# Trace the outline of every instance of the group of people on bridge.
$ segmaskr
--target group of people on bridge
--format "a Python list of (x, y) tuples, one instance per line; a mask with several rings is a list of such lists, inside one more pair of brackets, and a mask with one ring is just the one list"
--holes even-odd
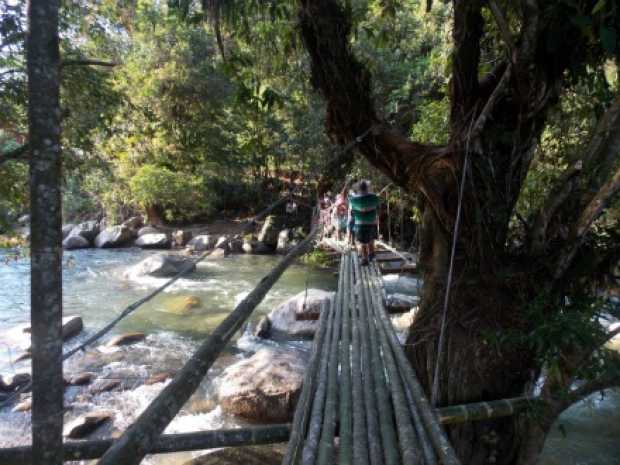
[(371, 183), (366, 180), (361, 180), (355, 183), (349, 179), (340, 193), (333, 200), (330, 192), (325, 193), (320, 202), (320, 218), (322, 229), (322, 236), (335, 236), (336, 240), (351, 244), (357, 242), (362, 260), (362, 265), (366, 265), (375, 258), (375, 248), (374, 241), (378, 238), (380, 197), (372, 191)]

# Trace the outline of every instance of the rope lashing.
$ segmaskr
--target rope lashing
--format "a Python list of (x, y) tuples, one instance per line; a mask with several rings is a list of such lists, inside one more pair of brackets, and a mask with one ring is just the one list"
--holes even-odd
[(464, 189), (469, 158), (469, 145), (464, 156), (463, 169), (459, 189), (457, 209), (454, 229), (453, 232), (451, 252), (445, 295), (443, 305), (441, 326), (437, 349), (432, 389), (431, 398), (431, 405), (436, 407), (439, 391), (439, 374), (444, 343), (446, 322), (453, 274), (453, 269), (457, 242), (459, 231), (462, 208), (462, 201), (464, 193)]

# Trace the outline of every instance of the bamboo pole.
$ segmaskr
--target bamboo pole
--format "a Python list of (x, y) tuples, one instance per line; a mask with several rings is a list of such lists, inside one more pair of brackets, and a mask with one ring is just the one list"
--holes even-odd
[[(168, 434), (160, 436), (148, 453), (153, 454), (168, 453), (182, 451), (195, 451), (226, 447), (270, 444), (284, 442), (289, 438), (290, 424), (278, 424), (276, 425), (247, 427), (238, 429), (205, 431), (177, 434)], [(102, 439), (104, 440), (72, 441), (64, 442), (64, 461), (72, 461), (98, 459), (113, 445), (114, 439)], [(4, 465), (27, 465), (32, 463), (32, 447), (27, 446), (0, 449), (0, 462)]]
[[(289, 438), (290, 424), (280, 424), (230, 430), (199, 431), (190, 433), (161, 435), (148, 454), (167, 453), (225, 447), (266, 444), (284, 442)], [(515, 415), (534, 405), (543, 404), (541, 400), (535, 398), (519, 397), (485, 402), (474, 403), (443, 407), (436, 410), (436, 414), (441, 424), (460, 424), (472, 421), (482, 421)], [(100, 458), (113, 443), (113, 439), (70, 441), (64, 443), (64, 460), (69, 461), (93, 459)], [(19, 446), (0, 449), (0, 463), (4, 465), (30, 465), (32, 461), (32, 446)]]
[(30, 202), (31, 224), (30, 250), (32, 354), (32, 420), (33, 460), (36, 465), (57, 465), (62, 463), (63, 454), (62, 447), (64, 387), (62, 369), (62, 208), (61, 190), (62, 168), (61, 146), (60, 63), (58, 27), (60, 0), (32, 0), (27, 4), (28, 36), (26, 53), (28, 81), (28, 126), (30, 161)]
[(344, 262), (343, 272), (344, 276), (342, 294), (342, 313), (343, 317), (341, 342), (340, 351), (340, 391), (339, 436), (339, 465), (350, 465), (352, 456), (352, 416), (351, 393), (351, 367), (350, 363), (351, 324), (350, 305), (351, 283), (349, 278), (350, 264), (350, 253), (342, 254), (342, 259)]
[(344, 284), (344, 260), (342, 260), (340, 266), (340, 271), (339, 288), (336, 297), (334, 323), (328, 365), (327, 391), (323, 416), (323, 424), (318, 448), (317, 465), (327, 465), (333, 462), (334, 440), (336, 428), (338, 405), (339, 401), (338, 396), (339, 343), (342, 326), (342, 292)]
[(327, 387), (328, 361), (332, 342), (332, 334), (334, 330), (334, 298), (329, 301), (328, 313), (328, 323), (325, 340), (321, 354), (321, 361), (316, 393), (314, 395), (310, 422), (308, 428), (308, 432), (302, 455), (302, 465), (314, 465), (318, 443), (321, 433), (323, 409)]
[(364, 312), (364, 295), (361, 288), (361, 279), (359, 263), (357, 254), (353, 254), (354, 271), (356, 280), (356, 290), (358, 298), (357, 312), (361, 339), (362, 359), (363, 390), (367, 424), (369, 455), (371, 465), (383, 465), (383, 447), (379, 424), (379, 418), (377, 406), (377, 400), (375, 396), (375, 381), (372, 370), (371, 352), (369, 344), (367, 317), (366, 312)]
[(259, 283), (250, 293), (214, 331), (211, 335), (199, 348), (172, 380), (152, 402), (129, 429), (123, 434), (105, 454), (97, 464), (101, 465), (136, 465), (142, 460), (166, 427), (197, 388), (213, 363), (235, 333), (247, 319), (286, 269), (291, 265), (298, 256), (305, 252), (310, 245), (317, 231), (315, 226), (305, 239), (285, 256)]
[(364, 398), (362, 372), (362, 352), (360, 338), (360, 319), (355, 297), (355, 283), (353, 273), (353, 262), (351, 254), (349, 257), (350, 263), (348, 276), (351, 293), (350, 308), (352, 315), (352, 348), (351, 352), (352, 374), (353, 425), (353, 460), (356, 465), (368, 465), (368, 447), (367, 432), (364, 405)]
[[(377, 312), (380, 321), (387, 333), (389, 341), (401, 370), (403, 374), (403, 378), (411, 391), (415, 400), (417, 401), (418, 408), (425, 426), (428, 432), (436, 452), (444, 465), (460, 465), (460, 462), (445, 433), (441, 427), (419, 381), (414, 371), (406, 357), (399, 342), (393, 327), (381, 302)], [(375, 279), (379, 275), (375, 263), (372, 266)]]
[(306, 433), (307, 426), (312, 404), (312, 398), (314, 394), (317, 380), (317, 373), (320, 362), (320, 355), (324, 342), (328, 319), (327, 315), (329, 311), (327, 305), (323, 303), (321, 306), (321, 312), (319, 322), (314, 341), (308, 369), (304, 378), (302, 390), (295, 412), (291, 433), (291, 437), (288, 443), (287, 450), (283, 460), (282, 465), (294, 465), (297, 461), (300, 448), (302, 446)]
[(396, 434), (394, 427), (394, 415), (390, 397), (388, 392), (384, 369), (380, 356), (377, 338), (377, 323), (373, 317), (369, 306), (372, 305), (367, 287), (363, 283), (363, 276), (358, 259), (357, 264), (357, 272), (360, 284), (359, 288), (362, 298), (362, 317), (365, 321), (368, 328), (367, 339), (370, 344), (371, 370), (370, 374), (374, 379), (374, 386), (377, 406), (381, 409), (381, 414), (379, 417), (380, 432), (383, 445), (383, 454), (386, 465), (396, 465), (400, 463)]
[(363, 285), (368, 287), (372, 311), (371, 311), (377, 322), (377, 329), (379, 337), (379, 342), (383, 356), (389, 379), (389, 385), (392, 398), (402, 459), (403, 464), (414, 465), (420, 464), (422, 458), (418, 451), (421, 447), (418, 441), (411, 418), (409, 407), (400, 375), (395, 362), (390, 345), (381, 325), (378, 321), (378, 317), (377, 313), (379, 304), (378, 299), (373, 291), (369, 272), (366, 268), (362, 273), (364, 278)]

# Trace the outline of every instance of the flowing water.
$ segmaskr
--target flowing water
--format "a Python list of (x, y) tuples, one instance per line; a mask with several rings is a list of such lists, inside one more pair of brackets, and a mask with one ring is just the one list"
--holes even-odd
[[(69, 421), (80, 414), (96, 410), (114, 411), (114, 425), (98, 431), (94, 438), (116, 434), (126, 428), (160, 391), (165, 384), (143, 385), (144, 379), (156, 373), (173, 373), (185, 362), (201, 340), (208, 334), (275, 264), (277, 257), (238, 255), (223, 259), (202, 262), (195, 273), (179, 281), (120, 323), (111, 334), (140, 330), (148, 335), (144, 341), (127, 348), (95, 347), (64, 362), (66, 374), (92, 370), (99, 378), (120, 379), (124, 390), (85, 396), (83, 387), (69, 387), (66, 391), (66, 405), (72, 405), (64, 420)], [(77, 344), (113, 318), (127, 305), (163, 283), (166, 279), (154, 278), (128, 279), (123, 276), (127, 268), (152, 253), (135, 249), (102, 250), (89, 249), (64, 253), (64, 315), (81, 315), (85, 328), (81, 335), (67, 343), (67, 349)], [(564, 413), (548, 439), (540, 465), (608, 465), (620, 463), (620, 393), (615, 392), (602, 399), (594, 396)], [(28, 361), (15, 363), (15, 359), (28, 347), (29, 341), (23, 330), (29, 319), (29, 260), (0, 250), (0, 374), (9, 375), (30, 370)], [(219, 376), (225, 367), (245, 357), (263, 345), (282, 344), (259, 340), (246, 327), (214, 365), (205, 381), (165, 432), (182, 432), (240, 426), (242, 422), (222, 412), (213, 399)], [(250, 323), (282, 301), (306, 288), (335, 289), (336, 279), (331, 273), (299, 265), (289, 268), (255, 312)], [(0, 447), (28, 443), (30, 439), (30, 414), (5, 410), (0, 411)], [(179, 465), (198, 453), (179, 453), (149, 457), (144, 463), (156, 465)], [(308, 343), (289, 343), (299, 350), (307, 350)], [(186, 308), (189, 300), (192, 308)]]

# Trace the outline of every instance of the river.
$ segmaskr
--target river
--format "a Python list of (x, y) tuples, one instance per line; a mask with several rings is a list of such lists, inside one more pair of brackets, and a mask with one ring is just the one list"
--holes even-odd
[[(85, 397), (80, 387), (67, 388), (66, 403), (73, 406), (66, 418), (97, 409), (114, 410), (114, 429), (100, 432), (98, 437), (120, 431), (127, 427), (163, 387), (162, 383), (146, 386), (139, 380), (159, 372), (172, 372), (180, 367), (196, 347), (276, 262), (277, 257), (244, 255), (236, 255), (227, 258), (202, 262), (190, 277), (182, 279), (120, 323), (114, 332), (142, 331), (148, 335), (146, 340), (127, 349), (92, 348), (86, 355), (78, 354), (65, 362), (65, 372), (96, 370), (100, 377), (121, 378), (124, 386), (131, 388), (133, 383), (139, 387)], [(122, 275), (127, 268), (153, 252), (130, 249), (105, 250), (88, 249), (64, 253), (64, 315), (81, 315), (86, 329), (66, 346), (71, 347), (108, 322), (126, 306), (166, 280), (157, 278), (129, 280)], [(602, 399), (597, 395), (573, 407), (563, 414), (547, 441), (540, 465), (620, 465), (620, 393), (612, 392)], [(25, 349), (28, 342), (19, 326), (29, 321), (29, 261), (8, 251), (0, 251), (0, 374), (9, 375), (29, 370), (29, 361), (14, 363), (15, 358)], [(224, 368), (264, 345), (275, 344), (252, 337), (250, 329), (244, 329), (211, 370), (208, 378), (167, 429), (169, 433), (240, 426), (240, 421), (223, 413), (212, 400), (218, 377)], [(295, 264), (287, 270), (254, 314), (252, 322), (279, 303), (306, 288), (334, 289), (337, 281), (331, 273)], [(0, 447), (28, 443), (30, 439), (29, 414), (5, 411), (0, 411)], [(150, 457), (144, 462), (153, 465), (179, 465), (197, 453), (179, 453)], [(186, 315), (172, 312), (180, 300), (192, 296), (199, 305)], [(302, 351), (308, 343), (289, 343)]]

